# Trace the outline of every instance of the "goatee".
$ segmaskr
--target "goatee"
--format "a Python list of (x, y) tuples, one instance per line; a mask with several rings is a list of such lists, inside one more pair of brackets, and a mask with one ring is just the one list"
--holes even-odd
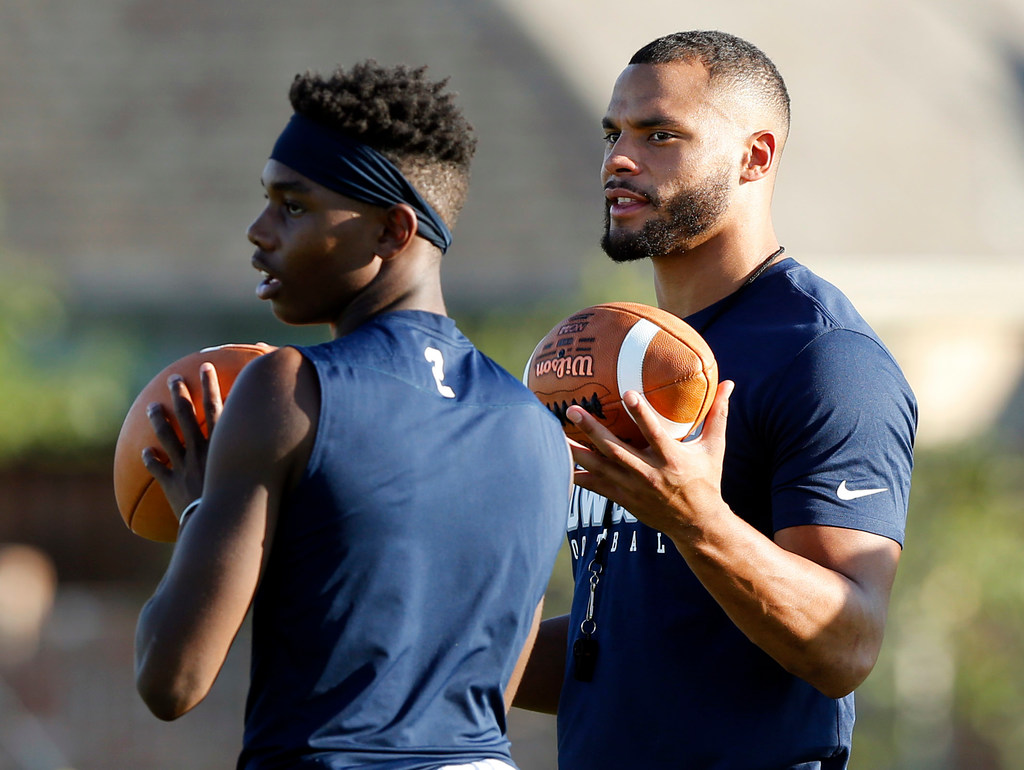
[(686, 251), (695, 240), (718, 220), (728, 207), (730, 195), (729, 170), (724, 170), (709, 176), (701, 187), (681, 190), (666, 201), (652, 196), (647, 197), (649, 205), (663, 216), (648, 220), (638, 232), (611, 232), (610, 202), (606, 201), (604, 224), (601, 247), (614, 262), (622, 263), (661, 256), (675, 251)]

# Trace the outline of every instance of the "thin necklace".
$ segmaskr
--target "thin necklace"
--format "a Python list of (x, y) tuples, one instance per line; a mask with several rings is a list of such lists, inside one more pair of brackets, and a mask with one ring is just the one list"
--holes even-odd
[(785, 247), (781, 246), (761, 262), (753, 272), (736, 291), (721, 301), (715, 312), (696, 330), (702, 336), (710, 326), (735, 305), (744, 291), (767, 270), (770, 265), (781, 255), (785, 252)]

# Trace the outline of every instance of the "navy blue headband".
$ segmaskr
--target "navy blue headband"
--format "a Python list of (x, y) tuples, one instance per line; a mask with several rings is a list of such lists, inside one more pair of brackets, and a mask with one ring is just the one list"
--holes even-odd
[(451, 233), (441, 218), (393, 164), (373, 148), (342, 135), (296, 113), (292, 117), (276, 142), (270, 157), (315, 182), (343, 195), (377, 206), (388, 207), (400, 203), (408, 204), (416, 211), (418, 222), (418, 234), (445, 252), (451, 244)]

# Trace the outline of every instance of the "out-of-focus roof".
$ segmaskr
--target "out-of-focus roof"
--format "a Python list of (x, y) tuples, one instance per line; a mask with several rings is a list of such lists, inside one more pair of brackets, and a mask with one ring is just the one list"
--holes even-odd
[(472, 197), (460, 222), (446, 269), (450, 293), (491, 302), (507, 294), (563, 291), (575, 285), (580, 256), (596, 241), (601, 208), (586, 198), (594, 174), (587, 145), (580, 141), (580, 126), (589, 124), (580, 99), (500, 7), (473, 0), (441, 0), (427, 14), (415, 0), (351, 3), (303, 0), (294, 3), (138, 0), (57, 1), (0, 5), (0, 195), (4, 213), (0, 244), (47, 261), (67, 274), (80, 298), (112, 305), (193, 302), (250, 302), (258, 278), (248, 265), (251, 249), (243, 233), (263, 202), (258, 179), (270, 147), (290, 113), (286, 92), (294, 75), (306, 69), (326, 70), (372, 57), (383, 63), (427, 64), (433, 78), (448, 76), (480, 138)]

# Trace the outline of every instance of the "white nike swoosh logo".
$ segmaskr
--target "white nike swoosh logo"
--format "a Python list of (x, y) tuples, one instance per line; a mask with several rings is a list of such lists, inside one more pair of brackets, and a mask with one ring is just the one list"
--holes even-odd
[(840, 500), (848, 501), (853, 500), (887, 491), (889, 488), (881, 488), (854, 490), (848, 489), (846, 480), (843, 480), (836, 491), (837, 495)]

